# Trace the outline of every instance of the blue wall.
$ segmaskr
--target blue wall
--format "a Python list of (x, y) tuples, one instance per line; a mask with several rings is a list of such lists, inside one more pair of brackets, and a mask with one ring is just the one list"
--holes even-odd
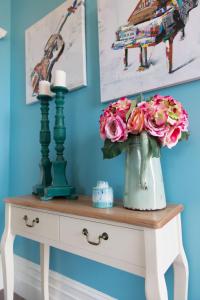
[[(100, 148), (102, 144), (98, 135), (98, 119), (103, 107), (100, 103), (97, 18), (97, 7), (96, 0), (86, 0), (87, 61), (88, 87), (75, 92), (68, 94), (65, 112), (67, 127), (67, 142), (66, 155), (69, 161), (68, 176), (72, 184), (76, 186), (79, 193), (91, 194), (91, 190), (98, 179), (107, 179), (114, 188), (116, 197), (123, 197), (124, 156), (108, 161), (103, 161)], [(25, 63), (24, 30), (63, 1), (59, 0), (38, 0), (32, 1), (20, 0), (12, 2), (12, 45), (11, 62), (12, 66), (11, 87), (11, 144), (10, 191), (11, 195), (30, 193), (33, 185), (37, 182), (39, 173), (38, 164), (40, 156), (38, 139), (40, 116), (39, 105), (25, 106)], [(199, 261), (200, 245), (199, 239), (200, 233), (200, 220), (199, 216), (200, 204), (199, 194), (200, 144), (199, 121), (200, 101), (199, 97), (200, 91), (200, 82), (195, 82), (166, 89), (158, 92), (164, 94), (170, 94), (181, 100), (189, 112), (191, 127), (191, 136), (188, 142), (180, 143), (174, 150), (164, 150), (162, 154), (163, 171), (167, 198), (169, 202), (182, 202), (185, 206), (185, 211), (182, 218), (183, 222), (184, 242), (190, 266), (190, 279), (189, 300), (200, 300), (199, 281), (200, 259)], [(129, 274), (76, 256), (52, 249), (51, 254), (51, 269), (63, 274), (97, 289), (121, 300), (144, 300), (144, 280), (138, 277)], [(16, 253), (35, 262), (39, 263), (39, 251), (38, 244), (24, 239), (18, 239), (15, 246)], [(172, 274), (171, 270), (167, 275), (171, 292)], [(53, 103), (51, 119), (53, 124)]]
[[(8, 194), (9, 180), (9, 149), (10, 127), (10, 36), (11, 32), (10, 27), (10, 1), (0, 0), (0, 27), (4, 28), (8, 33), (7, 37), (0, 40), (0, 55), (1, 59), (0, 68), (0, 83), (1, 81), (0, 90), (1, 95), (0, 99), (0, 103), (1, 107), (0, 112), (0, 134), (1, 138), (0, 157), (0, 170), (1, 168), (0, 177), (0, 199), (2, 199)], [(4, 207), (1, 200), (0, 209), (0, 219), (4, 221)], [(2, 232), (4, 222), (1, 222), (0, 228), (0, 232)]]

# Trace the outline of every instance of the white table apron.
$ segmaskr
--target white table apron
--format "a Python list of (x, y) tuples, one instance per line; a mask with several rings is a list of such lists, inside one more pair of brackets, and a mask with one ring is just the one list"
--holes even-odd
[[(168, 294), (164, 275), (168, 268), (173, 264), (174, 270), (174, 300), (187, 300), (188, 290), (188, 265), (182, 242), (182, 234), (180, 213), (175, 216), (166, 224), (162, 228), (156, 229), (130, 225), (129, 224), (78, 216), (69, 214), (24, 207), (23, 206), (6, 203), (6, 219), (5, 228), (1, 243), (4, 287), (4, 300), (13, 300), (14, 286), (14, 265), (13, 244), (16, 235), (22, 236), (40, 242), (40, 258), (42, 290), (42, 299), (49, 300), (48, 276), (49, 270), (49, 248), (52, 246), (93, 260), (143, 277), (145, 278), (145, 292), (147, 300), (168, 300)], [(87, 229), (88, 233), (87, 237), (83, 233), (83, 229)], [(108, 236), (102, 236), (105, 232)]]

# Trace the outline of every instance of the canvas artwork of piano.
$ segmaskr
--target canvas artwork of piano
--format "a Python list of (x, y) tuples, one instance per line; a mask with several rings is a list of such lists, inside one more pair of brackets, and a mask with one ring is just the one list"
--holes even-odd
[(26, 103), (29, 104), (37, 101), (38, 89), (40, 80), (45, 80), (53, 82), (54, 70), (59, 69), (66, 71), (67, 75), (67, 86), (70, 91), (87, 85), (86, 75), (86, 62), (85, 39), (85, 0), (65, 0), (65, 2), (35, 24), (26, 30)]
[(197, 0), (98, 0), (99, 29), (100, 62), (101, 82), (101, 101), (105, 102), (122, 96), (135, 94), (181, 83), (200, 78), (200, 28), (199, 24), (200, 14), (200, 7)]

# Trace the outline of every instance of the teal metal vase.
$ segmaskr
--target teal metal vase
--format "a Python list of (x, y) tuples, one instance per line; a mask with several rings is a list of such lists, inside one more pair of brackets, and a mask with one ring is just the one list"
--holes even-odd
[(158, 210), (162, 209), (166, 207), (166, 202), (165, 195), (162, 172), (160, 161), (160, 158), (153, 158), (150, 153), (148, 141), (144, 137), (142, 142), (141, 137), (136, 137), (134, 142), (128, 149), (126, 157), (125, 176), (124, 206), (126, 208), (136, 210)]

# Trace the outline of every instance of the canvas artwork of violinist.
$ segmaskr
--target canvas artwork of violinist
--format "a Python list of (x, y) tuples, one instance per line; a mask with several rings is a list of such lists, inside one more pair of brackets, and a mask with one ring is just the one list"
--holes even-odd
[(85, 0), (67, 0), (61, 5), (35, 24), (26, 30), (25, 36), (26, 40), (26, 103), (29, 104), (37, 101), (38, 89), (40, 80), (47, 80), (53, 83), (54, 77), (54, 70), (59, 69), (64, 70), (67, 74), (67, 89), (72, 90), (77, 89), (87, 85), (86, 72), (85, 30)]
[(101, 90), (101, 101), (103, 102), (118, 98), (127, 95), (132, 95), (193, 80), (200, 79), (200, 28), (199, 24), (200, 16), (200, 6), (197, 0), (98, 0), (99, 32), (100, 64)]

